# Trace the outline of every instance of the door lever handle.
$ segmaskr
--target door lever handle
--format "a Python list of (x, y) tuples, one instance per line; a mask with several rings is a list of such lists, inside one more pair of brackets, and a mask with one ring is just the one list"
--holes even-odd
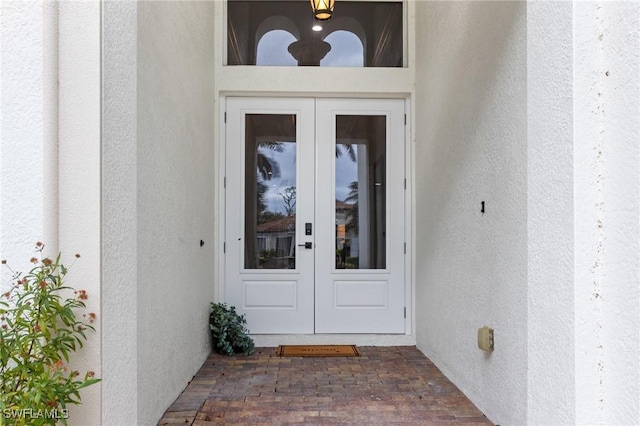
[(312, 242), (306, 242), (303, 244), (298, 244), (299, 247), (304, 247), (306, 249), (312, 249)]

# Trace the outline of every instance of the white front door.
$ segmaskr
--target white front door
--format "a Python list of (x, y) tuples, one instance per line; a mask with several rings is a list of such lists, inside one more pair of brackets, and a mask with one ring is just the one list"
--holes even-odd
[(225, 300), (240, 313), (246, 314), (250, 331), (255, 334), (370, 333), (405, 333), (405, 242), (404, 100), (372, 100), (227, 98), (225, 206)]

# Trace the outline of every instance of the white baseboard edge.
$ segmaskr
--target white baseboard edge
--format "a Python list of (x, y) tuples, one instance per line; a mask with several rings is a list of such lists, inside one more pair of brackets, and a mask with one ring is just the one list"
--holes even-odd
[(256, 347), (276, 347), (280, 345), (297, 345), (316, 344), (320, 345), (335, 344), (354, 344), (360, 346), (416, 346), (416, 337), (412, 335), (386, 334), (315, 334), (311, 335), (291, 334), (284, 334), (282, 335), (251, 335), (254, 341)]

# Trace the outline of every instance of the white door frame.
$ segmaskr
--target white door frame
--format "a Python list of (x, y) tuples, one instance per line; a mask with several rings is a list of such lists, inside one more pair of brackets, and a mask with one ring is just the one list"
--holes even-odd
[[(415, 345), (416, 338), (413, 332), (415, 321), (414, 308), (415, 292), (414, 267), (415, 262), (414, 255), (413, 225), (414, 207), (412, 202), (414, 198), (412, 181), (414, 175), (412, 157), (413, 150), (412, 135), (410, 125), (412, 115), (409, 95), (396, 97), (385, 96), (385, 98), (403, 99), (405, 103), (405, 168), (406, 184), (405, 211), (405, 235), (407, 252), (405, 258), (405, 303), (406, 307), (405, 334), (314, 334), (254, 335), (254, 340), (258, 346), (276, 346), (280, 344), (324, 344), (328, 343), (389, 346), (394, 345)], [(226, 212), (224, 186), (226, 171), (225, 159), (226, 155), (226, 100), (228, 96), (239, 97), (260, 97), (259, 93), (220, 93), (218, 114), (219, 130), (219, 137), (217, 145), (218, 161), (218, 182), (216, 186), (217, 198), (218, 223), (216, 225), (217, 271), (215, 283), (217, 300), (225, 300), (224, 278), (225, 274), (225, 216)], [(273, 95), (268, 98), (293, 97), (301, 97), (296, 93), (288, 94)], [(361, 93), (354, 98), (374, 99), (380, 98), (380, 94), (373, 94), (365, 97)], [(307, 94), (302, 97), (314, 97), (318, 99), (325, 97), (320, 94)], [(344, 96), (336, 99), (355, 99), (352, 97)]]

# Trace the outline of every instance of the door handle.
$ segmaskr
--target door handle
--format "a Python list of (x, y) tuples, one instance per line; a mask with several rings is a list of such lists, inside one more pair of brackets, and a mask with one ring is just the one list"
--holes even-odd
[(312, 249), (312, 242), (306, 242), (303, 244), (298, 244), (299, 247), (304, 247), (306, 249)]

